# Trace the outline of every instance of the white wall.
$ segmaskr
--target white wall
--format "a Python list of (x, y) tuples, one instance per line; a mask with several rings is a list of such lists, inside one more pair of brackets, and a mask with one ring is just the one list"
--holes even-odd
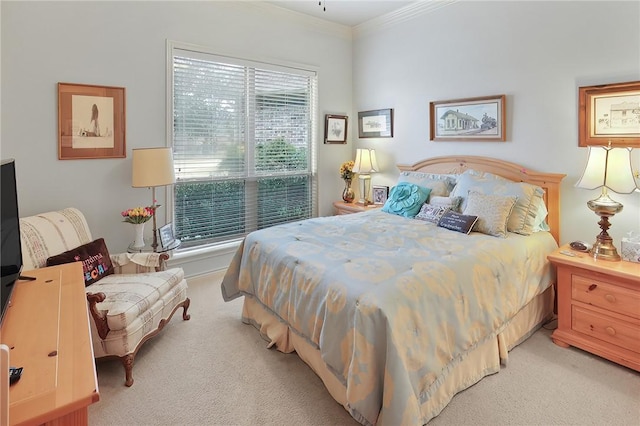
[[(131, 188), (131, 149), (165, 145), (166, 39), (210, 46), (221, 53), (250, 58), (264, 58), (312, 65), (319, 70), (319, 99), (318, 124), (319, 214), (332, 214), (331, 202), (339, 197), (343, 186), (337, 173), (340, 163), (352, 157), (355, 146), (375, 146), (384, 173), (374, 175), (373, 184), (394, 184), (397, 174), (395, 163), (410, 163), (427, 157), (457, 153), (492, 156), (524, 164), (532, 169), (567, 174), (563, 185), (562, 240), (584, 239), (591, 242), (598, 232), (597, 218), (584, 204), (597, 193), (573, 188), (586, 159), (586, 149), (577, 147), (577, 88), (584, 85), (640, 80), (640, 4), (636, 2), (459, 2), (404, 21), (360, 26), (352, 45), (349, 29), (261, 5), (238, 2), (0, 2), (1, 80), (0, 157), (17, 159), (20, 206), (22, 216), (69, 206), (79, 206), (86, 214), (95, 237), (104, 236), (111, 251), (122, 251), (132, 239), (132, 229), (120, 221), (119, 211), (150, 201), (150, 190)], [(126, 87), (127, 104), (127, 159), (57, 160), (57, 88), (58, 81)], [(429, 142), (428, 101), (500, 94), (507, 94), (507, 142)], [(357, 110), (395, 108), (395, 138), (357, 140)], [(624, 211), (613, 218), (610, 232), (617, 243), (628, 230), (640, 230), (640, 194), (612, 196), (626, 205)], [(326, 114), (349, 114), (351, 136), (347, 145), (322, 145), (324, 118)], [(197, 265), (184, 267), (189, 276), (225, 263), (227, 256), (213, 263), (209, 254), (200, 254)], [(640, 160), (636, 151), (633, 163), (638, 167)]]
[[(319, 191), (319, 215), (333, 214), (331, 202), (339, 197), (343, 185), (337, 173), (341, 162), (352, 156), (353, 140), (346, 145), (323, 145), (324, 114), (346, 114), (352, 110), (351, 77), (351, 28), (326, 24), (262, 4), (238, 2), (20, 2), (1, 1), (1, 109), (1, 157), (16, 158), (20, 213), (24, 216), (71, 206), (79, 207), (85, 213), (95, 238), (103, 235), (111, 252), (124, 251), (133, 238), (133, 228), (121, 222), (120, 211), (151, 202), (151, 190), (131, 187), (131, 152), (132, 148), (164, 146), (166, 142), (166, 47), (166, 39), (211, 47), (219, 53), (252, 59), (263, 59), (310, 65), (319, 71), (318, 145)], [(126, 159), (57, 160), (57, 82), (126, 87)], [(164, 191), (158, 190), (158, 201), (164, 205)], [(165, 224), (164, 209), (160, 209), (159, 224)]]
[[(574, 188), (586, 161), (588, 148), (578, 148), (577, 121), (577, 93), (580, 86), (640, 80), (640, 2), (587, 2), (503, 2), (461, 1), (397, 24), (362, 25), (354, 34), (354, 112), (382, 108), (395, 108), (394, 139), (364, 139), (356, 141), (358, 146), (375, 147), (383, 173), (374, 175), (373, 184), (393, 185), (397, 176), (396, 163), (412, 163), (427, 157), (455, 154), (483, 155), (515, 162), (535, 170), (566, 174), (562, 187), (561, 218), (561, 242), (579, 239), (592, 243), (599, 231), (597, 216), (587, 208), (586, 202), (600, 193)], [(429, 101), (507, 94), (507, 142), (429, 142)], [(640, 192), (629, 195), (610, 195), (625, 206), (622, 212), (611, 219), (612, 226), (609, 232), (619, 249), (620, 238), (630, 231), (640, 231)], [(635, 150), (633, 160), (635, 170), (640, 168), (640, 150)]]

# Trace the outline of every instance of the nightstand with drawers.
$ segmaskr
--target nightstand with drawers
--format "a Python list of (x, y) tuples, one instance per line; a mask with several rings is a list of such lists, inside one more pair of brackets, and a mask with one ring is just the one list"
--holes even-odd
[(594, 259), (591, 255), (571, 250), (567, 244), (547, 257), (557, 270), (557, 290), (558, 326), (552, 335), (553, 343), (563, 347), (574, 346), (640, 372), (640, 263)]
[(380, 208), (384, 205), (372, 204), (365, 206), (363, 204), (353, 203), (349, 203), (342, 201), (335, 201), (333, 204), (337, 215), (350, 214), (367, 211), (378, 208)]

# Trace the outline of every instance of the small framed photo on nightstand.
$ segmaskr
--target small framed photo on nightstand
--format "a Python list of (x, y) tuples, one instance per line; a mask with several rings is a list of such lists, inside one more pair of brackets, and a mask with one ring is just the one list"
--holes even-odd
[(372, 190), (373, 202), (376, 205), (384, 205), (388, 197), (389, 191), (389, 187), (387, 186), (373, 186)]
[(161, 245), (165, 249), (171, 246), (175, 242), (175, 238), (173, 233), (172, 224), (173, 223), (169, 223), (159, 228), (159, 237)]

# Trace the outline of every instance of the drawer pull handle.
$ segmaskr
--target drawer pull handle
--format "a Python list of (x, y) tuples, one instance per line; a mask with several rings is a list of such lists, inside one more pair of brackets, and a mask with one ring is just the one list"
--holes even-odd
[(612, 327), (609, 326), (605, 329), (608, 334), (612, 336), (615, 336), (616, 332), (616, 330)]
[(605, 297), (606, 300), (611, 303), (614, 303), (616, 300), (615, 296), (610, 294), (606, 294)]
[(596, 289), (597, 287), (597, 285), (595, 284), (591, 284), (588, 289), (590, 291), (592, 291)]

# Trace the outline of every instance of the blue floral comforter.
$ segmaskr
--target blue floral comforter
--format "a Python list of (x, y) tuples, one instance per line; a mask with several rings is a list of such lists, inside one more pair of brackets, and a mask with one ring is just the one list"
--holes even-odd
[(239, 248), (222, 283), (223, 298), (228, 301), (243, 295), (255, 299), (319, 350), (324, 361), (346, 388), (348, 411), (361, 424), (422, 424), (427, 422), (420, 413), (420, 406), (438, 387), (452, 366), (465, 358), (467, 352), (496, 335), (521, 308), (550, 285), (553, 278), (546, 256), (558, 246), (547, 232), (524, 236), (510, 233), (503, 239), (473, 232), (467, 235), (437, 227), (431, 223), (389, 214), (378, 210), (356, 214), (317, 218), (262, 230), (249, 234)]

